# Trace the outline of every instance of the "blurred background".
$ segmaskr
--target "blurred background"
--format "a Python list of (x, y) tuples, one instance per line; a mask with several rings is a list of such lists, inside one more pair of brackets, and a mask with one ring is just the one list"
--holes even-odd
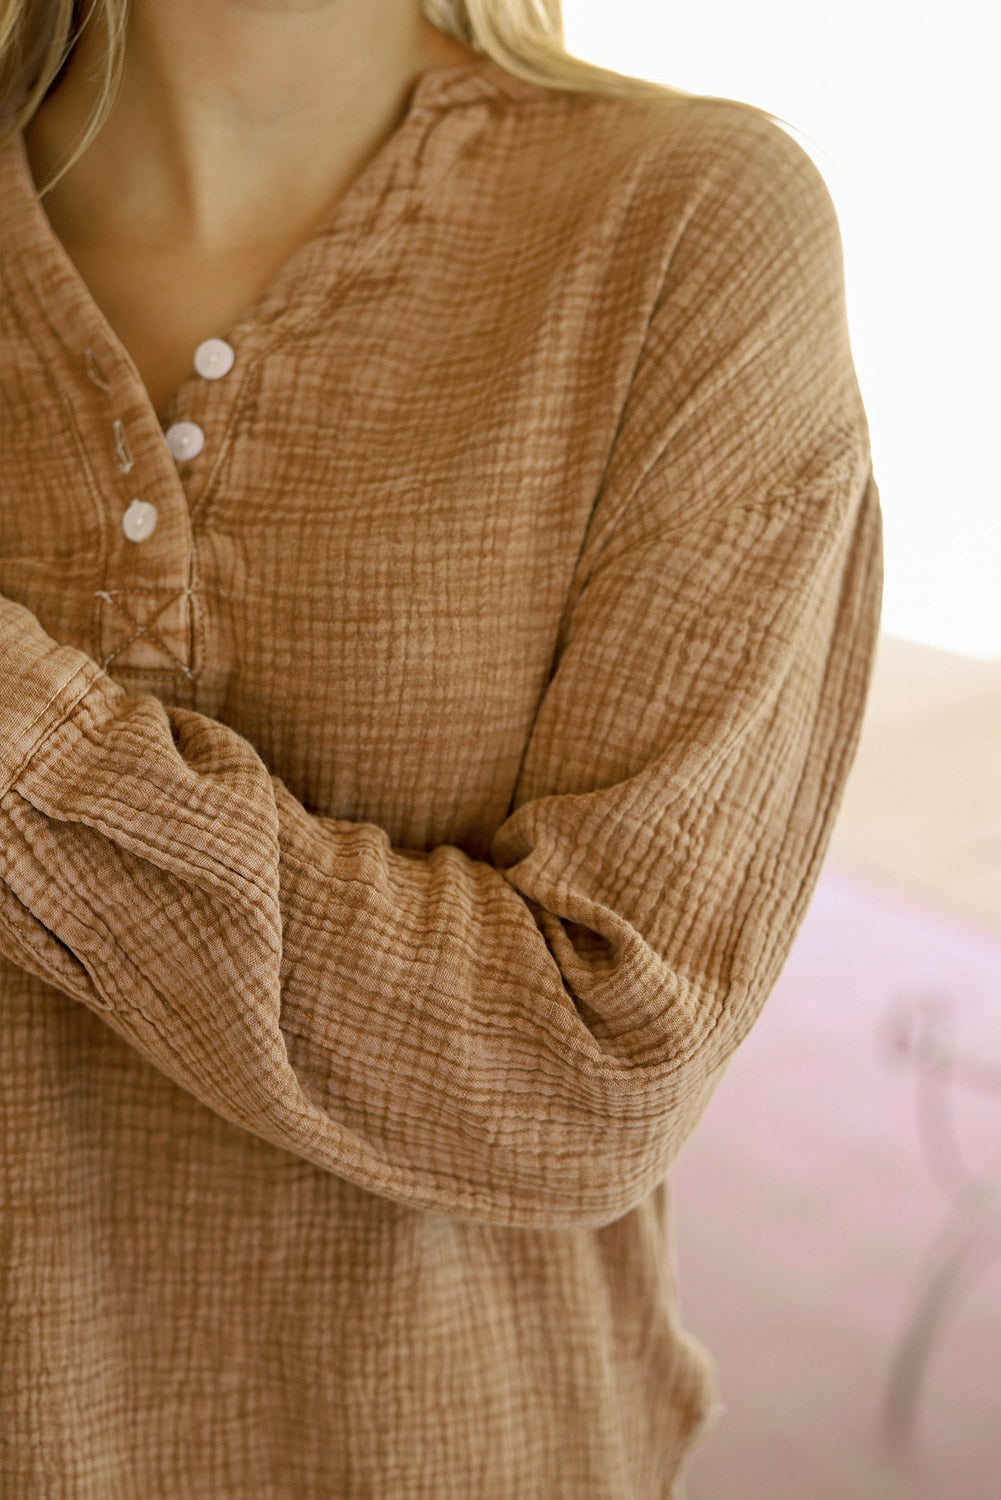
[(608, 66), (698, 92), (749, 100), (786, 119), (826, 179), (841, 221), (850, 332), (883, 508), (885, 553), (883, 628), (863, 734), (825, 866), (790, 958), (758, 1024), (738, 1053), (674, 1172), (680, 1312), (685, 1325), (715, 1356), (723, 1405), (691, 1462), (686, 1500), (997, 1500), (1001, 1495), (1001, 479), (1001, 190), (1001, 0), (957, 0), (949, 6), (851, 0), (824, 14), (786, 0), (720, 0), (684, 7), (644, 0), (563, 0), (568, 50)]

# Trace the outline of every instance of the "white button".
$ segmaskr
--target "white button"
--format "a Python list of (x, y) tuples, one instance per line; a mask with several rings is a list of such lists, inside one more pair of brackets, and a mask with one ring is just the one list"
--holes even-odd
[(122, 519), (122, 528), (126, 538), (133, 542), (141, 542), (148, 538), (154, 531), (157, 521), (157, 507), (151, 502), (145, 502), (138, 499), (133, 499), (124, 513)]
[(195, 423), (186, 421), (174, 423), (166, 429), (165, 438), (170, 453), (178, 461), (188, 460), (198, 455), (204, 447), (205, 435), (203, 429)]
[(202, 342), (197, 348), (194, 355), (194, 365), (198, 374), (209, 380), (219, 379), (227, 374), (234, 364), (235, 356), (232, 346), (223, 339), (211, 338)]

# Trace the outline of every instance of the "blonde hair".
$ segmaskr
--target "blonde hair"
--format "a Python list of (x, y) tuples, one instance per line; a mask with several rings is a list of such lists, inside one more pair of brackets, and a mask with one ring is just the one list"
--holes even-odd
[[(39, 197), (50, 191), (91, 144), (113, 108), (123, 74), (128, 0), (67, 0), (0, 0), (0, 150), (28, 124), (68, 61), (78, 37), (86, 24), (98, 23), (107, 37), (98, 99), (72, 154), (39, 190)], [(549, 88), (625, 98), (653, 98), (676, 104), (692, 98), (716, 98), (610, 70), (566, 52), (561, 0), (418, 0), (424, 16), (440, 30), (476, 52), (486, 55), (517, 78)], [(781, 124), (789, 123), (746, 101), (727, 99), (722, 101)]]

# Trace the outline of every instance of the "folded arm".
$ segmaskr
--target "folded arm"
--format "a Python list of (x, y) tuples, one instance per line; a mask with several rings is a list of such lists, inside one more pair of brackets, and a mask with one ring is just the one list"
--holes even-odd
[(882, 578), (880, 510), (844, 320), (840, 238), (826, 189), (803, 153), (769, 132), (679, 231), (578, 565), (553, 674), (536, 718), (510, 810), (482, 862), (447, 844), (424, 854), (395, 850), (381, 827), (309, 814), (241, 734), (199, 713), (128, 694), (79, 650), (53, 641), (24, 606), (0, 598), (0, 951), (93, 1010), (155, 1066), (226, 1119), (364, 1188), (412, 1205), (495, 1223), (536, 1227), (599, 1226), (625, 1214), (661, 1180), (775, 981), (813, 889), (857, 739), (878, 626)]

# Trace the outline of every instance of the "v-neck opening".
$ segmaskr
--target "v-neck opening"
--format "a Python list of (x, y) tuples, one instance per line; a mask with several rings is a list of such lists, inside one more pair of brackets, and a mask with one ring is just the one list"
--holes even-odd
[[(290, 332), (312, 319), (336, 286), (342, 289), (408, 214), (417, 196), (446, 170), (452, 158), (449, 148), (428, 150), (429, 137), (436, 136), (435, 124), (456, 107), (497, 93), (510, 99), (539, 96), (544, 87), (516, 78), (484, 54), (472, 63), (445, 64), (425, 71), (414, 84), (403, 117), (344, 190), (230, 325), (213, 332), (239, 347), (243, 361), (259, 357)], [(81, 306), (111, 352), (125, 359), (144, 391), (150, 413), (161, 428), (173, 418), (188, 380), (183, 381), (167, 403), (168, 418), (162, 420), (127, 348), (112, 327), (49, 219), (29, 165), (23, 130), (0, 153), (0, 181), (7, 187), (3, 196), (21, 214), (4, 233), (4, 250), (20, 261), (50, 325), (61, 342), (79, 356), (95, 337), (81, 327)]]

